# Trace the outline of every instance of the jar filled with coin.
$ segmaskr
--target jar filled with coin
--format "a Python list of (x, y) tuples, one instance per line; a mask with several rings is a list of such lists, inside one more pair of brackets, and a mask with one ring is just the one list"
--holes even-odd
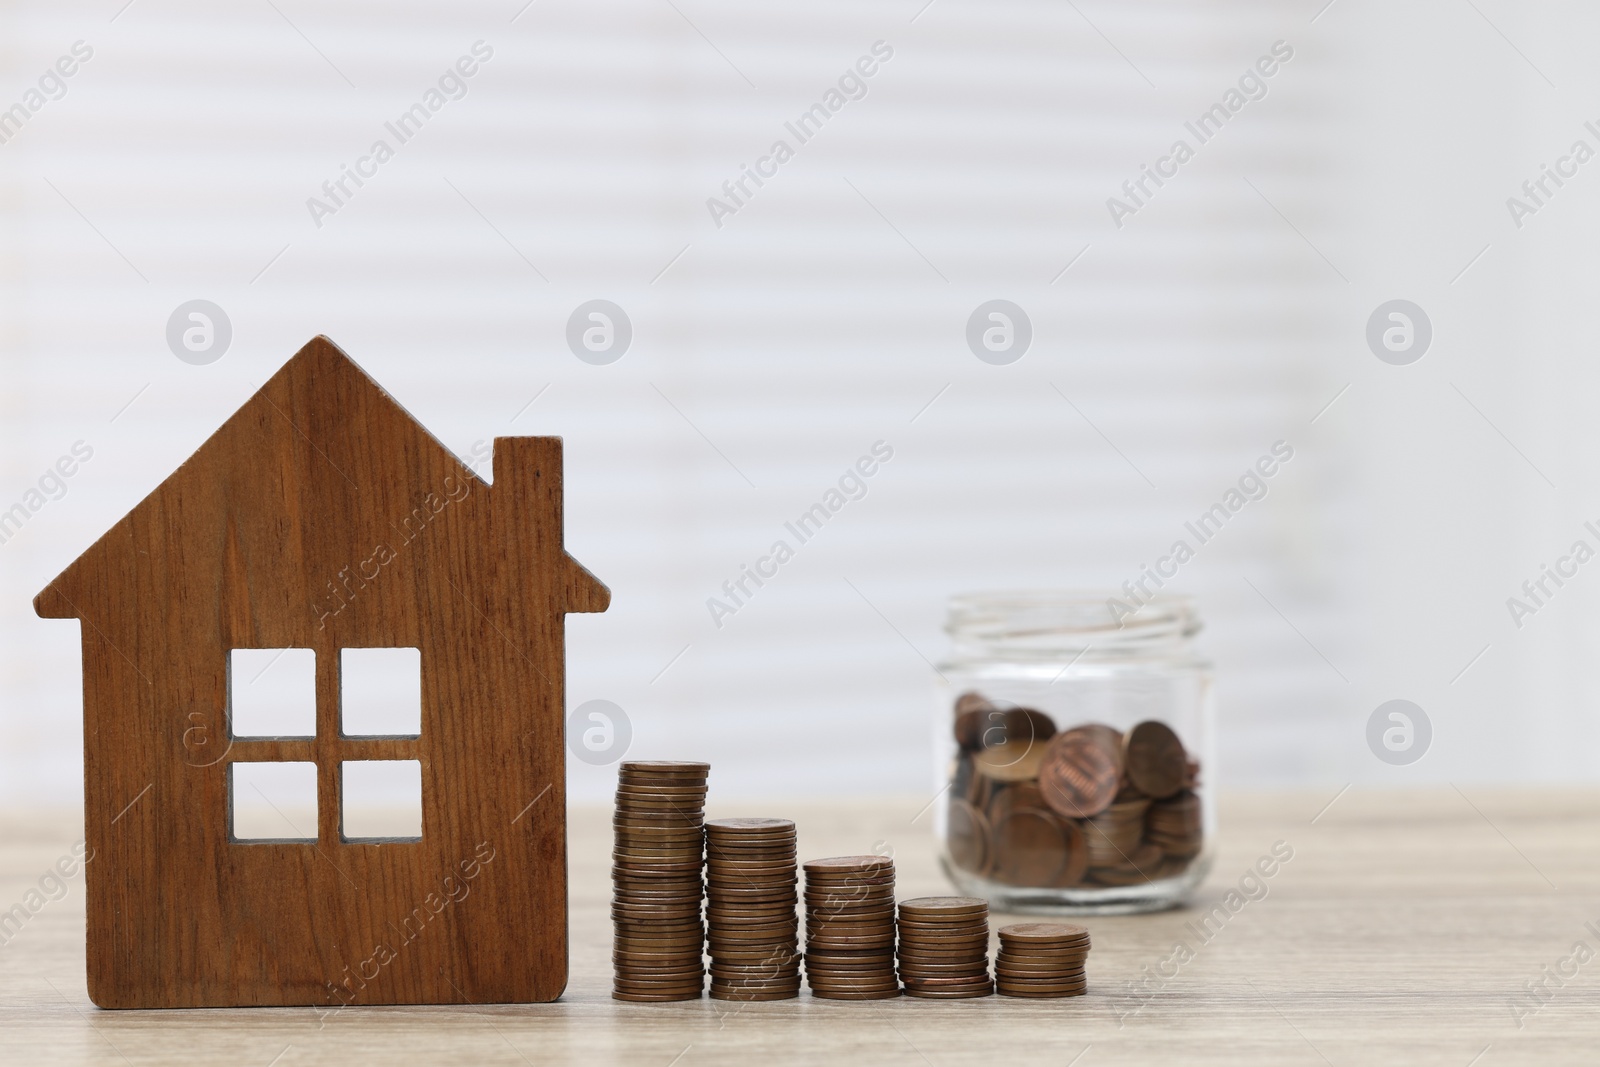
[(963, 894), (986, 897), (997, 910), (1055, 913), (1109, 913), (1154, 910), (1178, 903), (1208, 871), (1215, 826), (1207, 779), (1213, 760), (1212, 669), (1192, 646), (1201, 623), (1189, 598), (1160, 596), (1136, 606), (1118, 594), (1039, 591), (964, 595), (951, 600), (947, 628), (953, 646), (936, 679), (936, 731), (940, 796), (934, 819), (942, 865)]

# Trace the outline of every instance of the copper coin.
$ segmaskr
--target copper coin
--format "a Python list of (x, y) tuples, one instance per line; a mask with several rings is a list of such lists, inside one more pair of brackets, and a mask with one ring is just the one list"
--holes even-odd
[(976, 976), (950, 977), (903, 977), (903, 983), (907, 989), (915, 988), (927, 990), (957, 990), (987, 987), (992, 984), (986, 974)]
[(698, 880), (634, 877), (613, 878), (613, 888), (615, 892), (665, 893), (674, 892), (692, 895), (702, 895), (704, 886)]
[(771, 887), (797, 888), (793, 870), (752, 868), (731, 870), (726, 867), (713, 865), (707, 868), (706, 876), (708, 883), (725, 885), (731, 888), (760, 886)]
[(677, 894), (670, 895), (625, 893), (619, 891), (612, 896), (615, 903), (630, 905), (677, 907), (687, 905), (699, 905), (700, 899), (699, 895)]
[(843, 904), (873, 901), (884, 901), (893, 902), (895, 888), (892, 882), (880, 883), (867, 885), (837, 886), (820, 885), (808, 879), (804, 888), (806, 896), (820, 903), (834, 902)]
[(799, 958), (763, 959), (738, 956), (730, 957), (713, 957), (711, 963), (711, 973), (725, 977), (739, 977), (747, 980), (793, 978), (799, 975)]
[(868, 908), (822, 908), (808, 905), (804, 912), (808, 922), (819, 924), (837, 923), (841, 925), (851, 923), (893, 923), (894, 914), (891, 906)]
[(620, 1001), (644, 1003), (657, 1002), (671, 1002), (698, 999), (703, 995), (703, 990), (695, 990), (689, 993), (677, 994), (634, 994), (613, 990), (612, 998)]
[(842, 949), (881, 950), (886, 953), (893, 953), (894, 939), (892, 933), (880, 936), (848, 938), (817, 936), (806, 936), (805, 943), (808, 951), (827, 948)]
[(974, 754), (972, 758), (976, 769), (980, 775), (1000, 782), (1025, 782), (1039, 778), (1041, 765), (1048, 748), (1048, 742), (1023, 740), (1015, 740), (988, 747)]
[(780, 920), (796, 921), (798, 913), (792, 904), (777, 904), (735, 905), (723, 903), (717, 903), (707, 906), (707, 917), (713, 921), (731, 924), (775, 922)]
[(1062, 820), (1049, 809), (1019, 809), (1005, 816), (994, 825), (992, 876), (995, 880), (1016, 886), (1045, 887), (1053, 885), (1068, 864), (1070, 834)]
[(797, 938), (790, 936), (763, 942), (750, 943), (714, 941), (710, 947), (711, 954), (720, 961), (773, 966), (797, 965), (800, 959)]
[(1078, 727), (1059, 734), (1050, 742), (1040, 768), (1040, 787), (1050, 808), (1060, 815), (1071, 818), (1091, 816), (1103, 811), (1114, 799), (1122, 773), (1120, 735), (1115, 748), (1109, 747), (1105, 735), (1088, 727)]
[(738, 966), (714, 962), (708, 971), (713, 978), (749, 986), (765, 985), (770, 986), (795, 985), (800, 981), (798, 970), (792, 967), (782, 968), (757, 965)]
[(1047, 969), (1053, 967), (1057, 969), (1082, 968), (1089, 951), (1086, 947), (1074, 951), (1057, 953), (1049, 955), (1020, 955), (1003, 951), (996, 956), (995, 966), (1013, 969)]
[(703, 941), (693, 940), (680, 943), (638, 942), (613, 940), (613, 957), (639, 958), (643, 959), (672, 956), (680, 958), (698, 958), (702, 951)]
[(974, 947), (970, 946), (959, 949), (932, 951), (910, 950), (902, 945), (897, 951), (897, 958), (904, 966), (913, 966), (918, 964), (963, 963), (975, 964), (987, 958), (986, 951), (982, 946)]
[(673, 919), (683, 922), (691, 923), (699, 921), (701, 914), (700, 901), (692, 900), (687, 902), (667, 903), (638, 903), (623, 901), (613, 901), (611, 912), (613, 918), (628, 920), (666, 920)]
[(883, 939), (893, 940), (895, 931), (892, 925), (839, 927), (835, 926), (815, 926), (808, 924), (806, 928), (806, 937), (808, 942), (817, 944), (834, 943), (841, 943), (848, 940), (863, 940), (874, 944)]
[(703, 984), (704, 974), (698, 970), (657, 971), (625, 969), (619, 965), (614, 975), (612, 986), (635, 992), (662, 992), (690, 988)]
[(760, 876), (781, 876), (795, 882), (797, 875), (797, 867), (794, 855), (766, 857), (737, 857), (718, 852), (712, 843), (705, 852), (708, 870), (719, 873), (732, 874), (754, 874)]
[(1008, 970), (1025, 971), (1058, 970), (1056, 971), (1081, 970), (1085, 967), (1088, 949), (1080, 949), (1073, 953), (1063, 953), (1051, 956), (1020, 956), (1003, 952), (996, 955), (994, 967)]
[(1127, 775), (1133, 785), (1150, 796), (1160, 798), (1171, 796), (1182, 789), (1187, 776), (1188, 757), (1183, 745), (1173, 730), (1162, 722), (1151, 720), (1136, 725), (1127, 735), (1124, 746)]
[(629, 799), (619, 799), (616, 804), (613, 825), (624, 825), (637, 817), (641, 822), (647, 819), (665, 820), (678, 819), (681, 825), (703, 826), (701, 810), (696, 806), (680, 805), (665, 801), (648, 801)]
[(798, 931), (794, 924), (744, 928), (719, 926), (713, 923), (708, 937), (713, 946), (759, 945), (780, 942), (790, 942), (798, 939)]
[(635, 980), (663, 981), (673, 979), (684, 979), (699, 974), (704, 968), (703, 958), (692, 951), (673, 957), (664, 957), (649, 959), (630, 958), (617, 964), (618, 970), (625, 977)]
[(861, 872), (892, 872), (894, 866), (891, 858), (874, 855), (860, 855), (825, 858), (806, 862), (805, 869), (808, 874), (847, 874)]
[(698, 817), (703, 817), (704, 804), (707, 793), (704, 787), (680, 790), (669, 788), (658, 788), (648, 785), (622, 784), (613, 795), (614, 802), (619, 809), (630, 805), (669, 805), (675, 808), (692, 812)]
[(710, 768), (710, 763), (691, 761), (655, 761), (632, 760), (622, 762), (619, 767), (619, 773), (626, 775), (633, 773), (663, 774), (670, 775), (695, 774), (704, 777), (708, 775)]
[(940, 918), (981, 914), (988, 914), (988, 902), (982, 898), (959, 896), (924, 896), (901, 901), (898, 906), (901, 914), (907, 917), (936, 916)]
[(989, 973), (985, 957), (980, 956), (975, 958), (941, 962), (911, 961), (899, 960), (899, 969), (902, 976), (934, 977), (985, 977)]
[(807, 878), (804, 886), (806, 894), (820, 902), (833, 901), (845, 902), (884, 899), (893, 899), (896, 884), (891, 880), (887, 880), (868, 883), (836, 883), (832, 884)]
[(939, 944), (954, 940), (963, 941), (974, 938), (987, 942), (989, 932), (986, 925), (953, 929), (946, 931), (912, 927), (902, 921), (897, 926), (900, 939), (909, 945), (928, 944)]
[(794, 834), (797, 828), (795, 823), (791, 820), (776, 818), (725, 818), (714, 820), (710, 825), (715, 827), (717, 832), (739, 835), (770, 833), (781, 833)]
[(945, 845), (951, 862), (958, 869), (981, 875), (986, 870), (990, 851), (990, 831), (987, 819), (973, 804), (961, 798), (951, 797), (948, 807)]
[(994, 716), (990, 716), (990, 724), (983, 734), (983, 747), (992, 748), (1002, 744), (1039, 744), (1049, 741), (1057, 732), (1056, 725), (1049, 715), (1035, 709), (1018, 706), (1001, 711), (997, 720)]
[(616, 791), (616, 796), (628, 795), (648, 797), (654, 796), (676, 798), (704, 798), (708, 792), (707, 785), (689, 783), (681, 784), (621, 782)]
[(842, 927), (854, 925), (893, 925), (895, 918), (892, 904), (886, 903), (879, 907), (842, 910), (831, 908), (808, 907), (805, 914), (808, 922), (821, 925), (832, 925)]
[(1088, 929), (1080, 925), (1068, 923), (1040, 922), (1022, 922), (1001, 927), (998, 932), (1002, 940), (1033, 945), (1054, 945), (1086, 939), (1091, 935)]
[(1032, 985), (1019, 985), (1001, 981), (998, 985), (1000, 994), (1010, 996), (1067, 996), (1080, 995), (1086, 991), (1088, 984), (1081, 982), (1072, 982), (1047, 985), (1040, 984)]
[(973, 710), (960, 713), (955, 717), (953, 725), (953, 734), (959, 750), (964, 753), (970, 753), (981, 749), (983, 733), (990, 725), (989, 715), (995, 712), (993, 708), (988, 711), (982, 710)]
[(744, 865), (761, 865), (797, 867), (797, 851), (793, 846), (758, 849), (730, 848), (714, 838), (707, 837), (706, 848), (708, 859), (720, 863)]
[(726, 1001), (759, 1002), (798, 998), (798, 990), (791, 992), (748, 992), (735, 989), (731, 990), (720, 990), (714, 987), (710, 992), (710, 998)]
[(795, 904), (799, 901), (792, 887), (771, 887), (737, 888), (722, 886), (707, 886), (707, 899), (719, 903), (782, 903)]
[(996, 968), (994, 974), (997, 979), (1010, 983), (1049, 982), (1082, 981), (1086, 972), (1080, 966), (1072, 969), (1061, 969), (1050, 971), (1020, 971), (1008, 968)]
[(812, 949), (808, 947), (804, 957), (807, 969), (822, 973), (852, 973), (867, 972), (888, 974), (893, 973), (895, 967), (892, 953), (885, 950), (877, 950), (852, 958), (840, 958), (824, 954), (838, 950), (828, 949)]
[(997, 783), (985, 806), (985, 813), (992, 825), (996, 824), (1007, 815), (1018, 809), (1047, 807), (1037, 780), (1023, 782)]
[(836, 977), (817, 974), (807, 976), (807, 983), (816, 989), (825, 989), (829, 991), (872, 991), (898, 987), (898, 980), (891, 976), (847, 977)]
[(902, 915), (898, 918), (898, 925), (906, 935), (918, 938), (924, 937), (933, 938), (952, 935), (963, 935), (975, 933), (987, 934), (989, 928), (987, 916), (978, 916), (975, 920), (960, 916), (959, 921), (942, 923), (917, 921)]
[(784, 975), (772, 977), (734, 975), (711, 975), (711, 986), (713, 990), (741, 990), (751, 992), (761, 992), (798, 991), (803, 981), (798, 974)]
[(924, 999), (972, 999), (993, 995), (994, 990), (991, 984), (968, 991), (920, 991), (907, 987), (904, 995)]
[(841, 1000), (872, 1000), (897, 998), (902, 994), (897, 987), (881, 991), (867, 992), (832, 992), (817, 990), (813, 990), (811, 996), (816, 999)]
[(708, 950), (714, 966), (770, 971), (776, 973), (798, 970), (800, 959), (793, 942), (777, 946), (760, 946), (745, 950), (730, 949), (719, 946)]
[(703, 978), (699, 983), (660, 984), (636, 983), (624, 980), (618, 980), (613, 982), (613, 991), (638, 995), (681, 995), (692, 994), (698, 997), (703, 992), (704, 984)]
[(894, 938), (893, 926), (871, 927), (836, 928), (821, 927), (817, 928), (807, 926), (806, 937), (808, 944), (831, 945), (842, 947), (868, 947), (884, 942), (893, 944)]
[(1056, 887), (1070, 887), (1081, 883), (1088, 865), (1088, 852), (1081, 823), (1071, 819), (1061, 819), (1060, 823), (1064, 834), (1065, 862), (1051, 886)]

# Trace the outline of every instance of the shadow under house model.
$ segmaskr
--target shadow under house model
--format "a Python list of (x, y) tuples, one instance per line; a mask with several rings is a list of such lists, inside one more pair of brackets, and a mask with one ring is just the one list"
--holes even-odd
[[(561, 439), (552, 436), (495, 439), (492, 487), (476, 477), (334, 344), (320, 336), (304, 347), (179, 468), (35, 598), (39, 616), (82, 620), (87, 866), (87, 984), (92, 1001), (105, 1008), (220, 1006), (546, 1002), (561, 996), (568, 972), (564, 763), (564, 613), (605, 611), (610, 591), (563, 550)], [(315, 736), (247, 739), (231, 732), (230, 650), (311, 648), (315, 652)], [(418, 648), (421, 662), (421, 734), (408, 737), (345, 736), (341, 728), (341, 649)], [(237, 841), (231, 828), (233, 764), (277, 761), (315, 763), (318, 805), (315, 840)], [(419, 760), (422, 789), (421, 838), (351, 840), (342, 833), (341, 763), (371, 760)]]

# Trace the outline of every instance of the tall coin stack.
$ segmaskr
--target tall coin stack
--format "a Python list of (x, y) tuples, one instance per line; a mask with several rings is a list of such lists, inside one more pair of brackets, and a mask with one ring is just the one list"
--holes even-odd
[(796, 879), (796, 829), (793, 821), (767, 818), (717, 819), (706, 823), (708, 925), (712, 999), (760, 1002), (797, 997), (800, 984)]
[(892, 859), (878, 856), (851, 856), (806, 862), (806, 978), (815, 998), (847, 1000), (886, 999), (901, 994), (895, 970), (895, 928), (894, 867)]
[(1084, 927), (1070, 924), (1048, 923), (1021, 923), (999, 929), (1000, 950), (996, 958), (995, 969), (998, 991), (1003, 996), (1041, 998), (1052, 998), (1082, 995), (1086, 989), (1084, 966), (1090, 947), (1089, 933)]
[(899, 975), (908, 996), (935, 999), (955, 999), (987, 996), (994, 992), (988, 965), (988, 901), (971, 897), (922, 897), (902, 902), (899, 906)]
[(614, 999), (629, 1001), (674, 1001), (700, 998), (704, 987), (702, 902), (703, 896), (703, 808), (710, 765), (693, 762), (624, 762), (620, 768), (614, 825)]

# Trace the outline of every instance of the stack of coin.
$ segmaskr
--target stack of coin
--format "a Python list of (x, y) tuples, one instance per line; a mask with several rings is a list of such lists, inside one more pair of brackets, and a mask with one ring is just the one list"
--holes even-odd
[(796, 878), (796, 827), (790, 820), (763, 818), (716, 819), (706, 823), (708, 925), (712, 999), (754, 1001), (787, 999), (797, 996), (800, 986)]
[(846, 1000), (884, 999), (901, 994), (895, 971), (895, 930), (894, 867), (892, 859), (878, 856), (851, 856), (812, 861), (805, 863), (807, 932), (805, 960), (807, 981), (815, 998)]
[(933, 999), (955, 999), (987, 996), (993, 992), (988, 965), (988, 902), (980, 898), (952, 896), (915, 898), (899, 904), (898, 943), (899, 974), (907, 995)]
[(1092, 868), (1124, 866), (1138, 848), (1143, 834), (1145, 813), (1151, 803), (1150, 798), (1138, 795), (1128, 799), (1119, 799), (1098, 814), (1085, 820), (1083, 831), (1087, 854), (1087, 867)]
[(1153, 802), (1146, 815), (1146, 840), (1160, 848), (1167, 857), (1191, 858), (1200, 851), (1202, 843), (1202, 819), (1199, 797), (1191, 791), (1184, 791), (1171, 798)]
[(1089, 932), (1082, 926), (1056, 923), (1021, 923), (999, 929), (1000, 949), (994, 966), (999, 995), (1015, 997), (1052, 998), (1082, 995), (1086, 988), (1084, 965), (1090, 946)]
[(614, 820), (614, 998), (629, 1001), (674, 1001), (700, 998), (704, 987), (702, 903), (703, 895), (703, 809), (709, 764), (685, 762), (626, 762), (621, 764)]

